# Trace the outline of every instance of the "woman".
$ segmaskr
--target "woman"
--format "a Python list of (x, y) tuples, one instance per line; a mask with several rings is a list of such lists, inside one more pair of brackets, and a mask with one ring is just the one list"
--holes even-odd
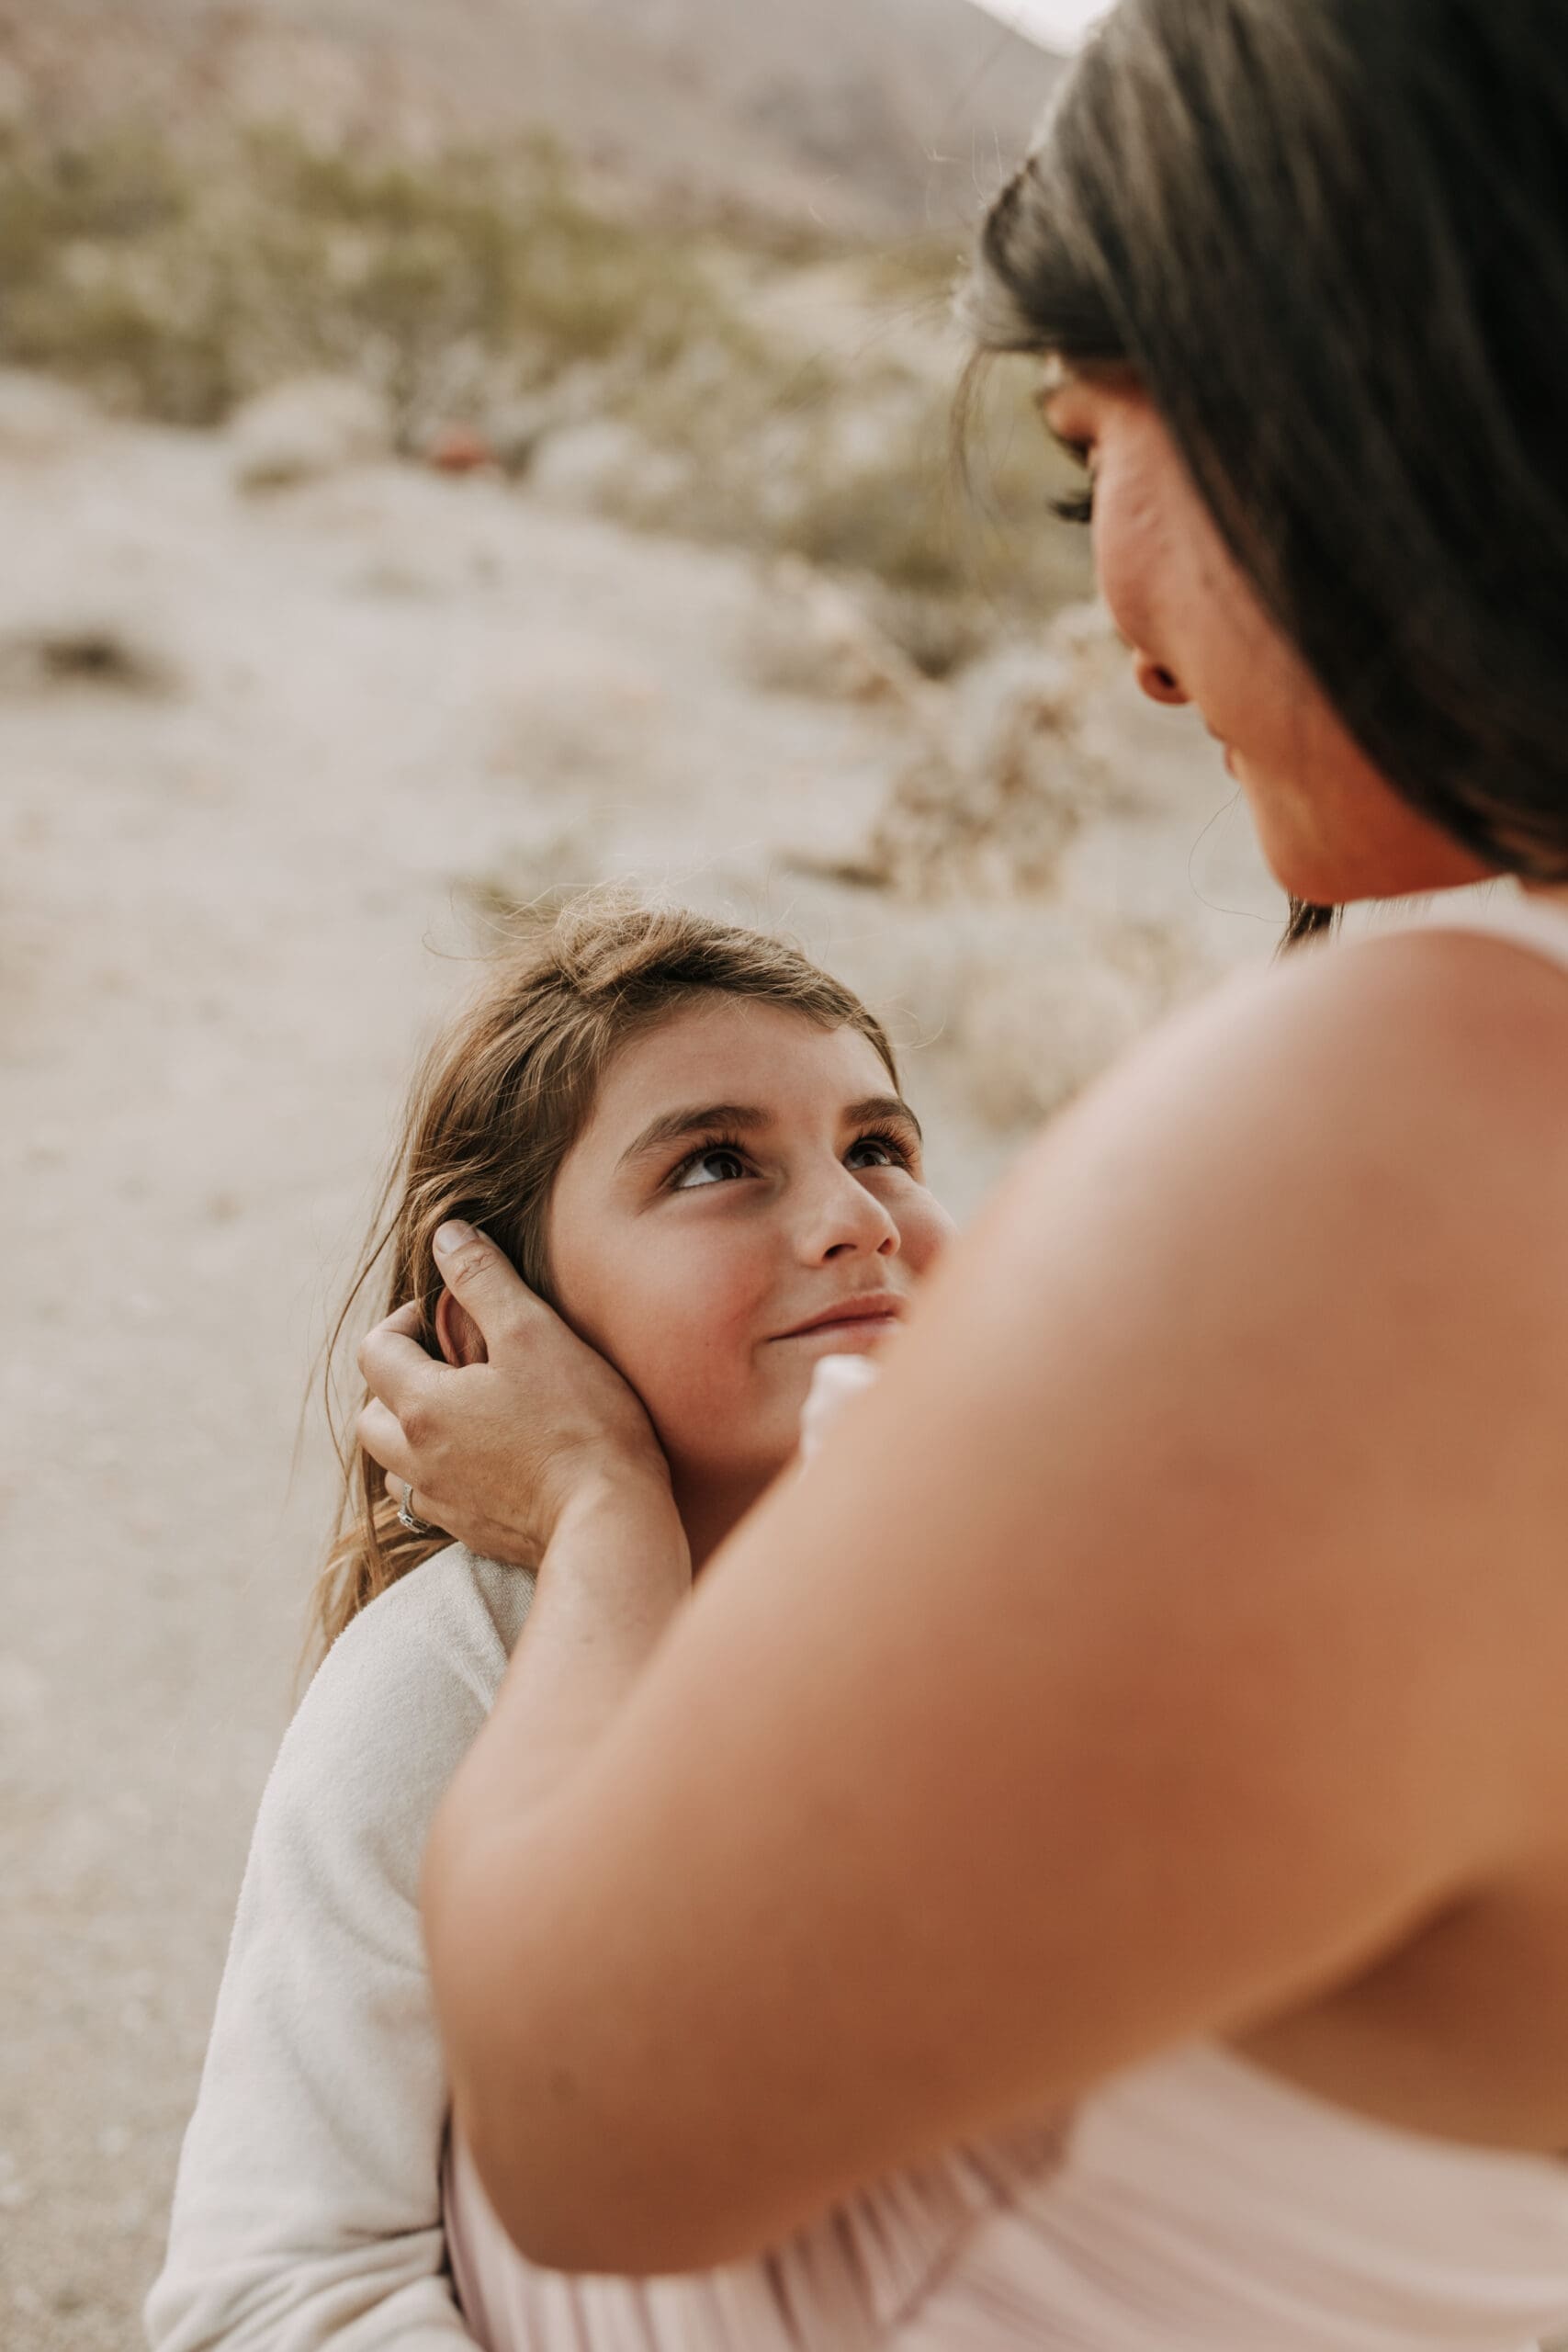
[[(750, 2249), (885, 2170), (1070, 2101), (1079, 2115), (1067, 2163), (993, 2231), (996, 2279), (966, 2340), (1114, 2347), (1515, 2346), (1568, 2317), (1568, 456), (1558, 422), (1568, 385), (1568, 62), (1548, 0), (1125, 0), (1074, 74), (1044, 142), (988, 222), (975, 310), (985, 340), (1052, 356), (1046, 422), (1089, 462), (1101, 584), (1148, 693), (1202, 711), (1308, 933), (1331, 905), (1516, 876), (1498, 908), (1312, 955), (1222, 994), (1156, 1037), (1052, 1129), (937, 1278), (910, 1332), (805, 1481), (751, 1515), (673, 1627), (638, 1609), (659, 1480), (635, 1402), (474, 1237), (456, 1237), (446, 1276), (491, 1342), (489, 1366), (457, 1374), (429, 1363), (395, 1322), (367, 1342), (367, 1443), (427, 1515), (490, 1553), (543, 1560), (530, 1638), (438, 1821), (426, 1875), (426, 1930), (460, 2117), (499, 2211), (526, 2252), (557, 2264), (660, 2270)], [(625, 1584), (626, 1638), (601, 1653), (600, 1705), (537, 1729), (585, 1582)]]

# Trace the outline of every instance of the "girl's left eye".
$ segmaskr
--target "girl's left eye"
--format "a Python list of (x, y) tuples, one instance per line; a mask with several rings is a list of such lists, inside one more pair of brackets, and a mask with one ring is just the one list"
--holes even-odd
[[(910, 1163), (907, 1148), (894, 1137), (872, 1134), (859, 1138), (847, 1156), (849, 1164), (892, 1168), (908, 1168)], [(871, 1155), (863, 1159), (857, 1159), (856, 1155)]]
[(671, 1180), (671, 1189), (697, 1189), (712, 1184), (732, 1182), (747, 1174), (746, 1164), (740, 1151), (729, 1146), (709, 1146), (690, 1156), (676, 1170)]

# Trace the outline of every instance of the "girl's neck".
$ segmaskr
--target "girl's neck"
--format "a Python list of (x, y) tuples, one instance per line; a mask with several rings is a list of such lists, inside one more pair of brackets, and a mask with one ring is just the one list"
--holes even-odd
[(708, 1480), (683, 1479), (677, 1474), (673, 1479), (674, 1499), (687, 1538), (694, 1576), (698, 1574), (773, 1481), (754, 1477), (719, 1485)]

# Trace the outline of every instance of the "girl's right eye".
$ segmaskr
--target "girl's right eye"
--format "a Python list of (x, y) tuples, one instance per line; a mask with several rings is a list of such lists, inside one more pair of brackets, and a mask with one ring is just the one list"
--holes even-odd
[(696, 1189), (712, 1184), (732, 1182), (743, 1177), (747, 1171), (743, 1155), (734, 1146), (705, 1146), (679, 1165), (670, 1181), (671, 1190)]

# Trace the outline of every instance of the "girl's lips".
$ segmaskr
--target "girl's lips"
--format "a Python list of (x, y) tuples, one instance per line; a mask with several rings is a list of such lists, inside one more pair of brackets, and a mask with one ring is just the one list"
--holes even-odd
[(833, 1337), (847, 1348), (870, 1344), (900, 1318), (904, 1308), (901, 1300), (886, 1295), (870, 1299), (848, 1300), (775, 1337), (783, 1341)]
[(819, 1356), (864, 1354), (877, 1349), (897, 1324), (897, 1317), (883, 1316), (818, 1324), (796, 1333), (782, 1335), (783, 1341), (800, 1346), (805, 1352), (814, 1350)]

